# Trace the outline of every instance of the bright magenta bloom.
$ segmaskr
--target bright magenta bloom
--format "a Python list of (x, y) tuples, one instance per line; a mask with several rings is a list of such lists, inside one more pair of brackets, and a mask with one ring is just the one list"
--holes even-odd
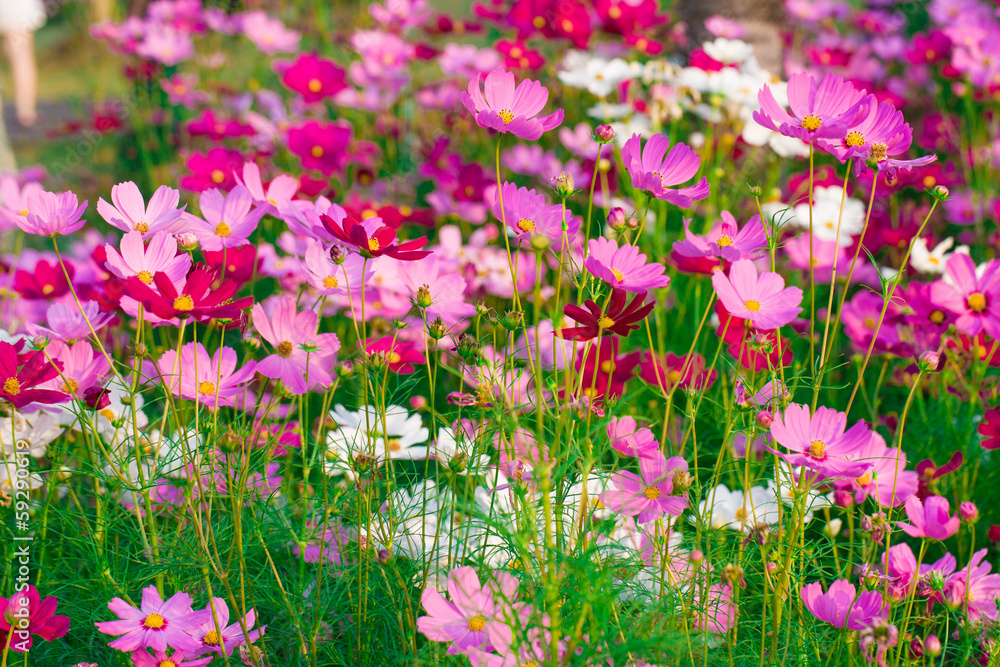
[(27, 201), (28, 214), (22, 219), (19, 217), (15, 219), (17, 226), (26, 233), (44, 236), (70, 235), (82, 228), (86, 223), (82, 216), (87, 206), (86, 200), (79, 206), (76, 195), (68, 191), (56, 194), (48, 191), (42, 191), (29, 197)]
[(845, 579), (832, 582), (828, 590), (825, 594), (819, 581), (809, 584), (801, 588), (801, 596), (805, 605), (816, 618), (838, 628), (846, 628), (850, 630), (859, 630), (868, 625), (876, 618), (886, 618), (887, 607), (878, 591), (863, 591), (857, 595), (855, 586)]
[[(70, 617), (55, 614), (58, 601), (55, 597), (47, 597), (43, 600), (34, 586), (29, 584), (25, 591), (15, 593), (9, 598), (0, 598), (0, 640), (5, 647), (9, 639), (11, 650), (27, 654), (33, 643), (32, 635), (36, 635), (47, 641), (52, 641), (66, 635), (70, 627)], [(21, 625), (26, 618), (28, 625)], [(8, 639), (9, 633), (14, 635)]]
[(843, 163), (849, 158), (855, 158), (855, 173), (859, 173), (866, 165), (894, 174), (899, 169), (908, 169), (929, 164), (937, 159), (932, 155), (903, 161), (890, 156), (902, 155), (910, 147), (912, 140), (912, 128), (904, 121), (902, 113), (887, 101), (879, 102), (874, 96), (868, 95), (861, 107), (861, 115), (847, 128), (846, 135), (836, 140), (818, 140), (817, 145), (832, 153)]
[(421, 597), (421, 604), (429, 615), (417, 618), (417, 629), (432, 641), (452, 642), (447, 654), (463, 653), (472, 648), (491, 651), (498, 647), (507, 646), (512, 642), (512, 633), (507, 621), (508, 615), (514, 616), (521, 606), (514, 603), (519, 582), (516, 578), (506, 572), (497, 572), (484, 588), (472, 567), (460, 567), (451, 571), (448, 578), (449, 601), (433, 588), (426, 588)]
[(841, 140), (846, 134), (847, 127), (855, 121), (859, 114), (867, 110), (861, 107), (867, 97), (839, 75), (828, 73), (818, 82), (810, 73), (802, 72), (791, 76), (788, 81), (787, 92), (791, 114), (781, 108), (766, 84), (757, 94), (761, 108), (753, 113), (754, 120), (762, 126), (784, 135), (797, 138), (809, 143), (819, 139)]
[(239, 622), (227, 626), (230, 619), (230, 611), (228, 605), (224, 599), (216, 597), (214, 601), (218, 625), (222, 630), (221, 637), (216, 627), (216, 623), (212, 616), (212, 605), (207, 605), (204, 611), (208, 613), (208, 618), (194, 633), (195, 637), (199, 638), (203, 646), (197, 652), (203, 655), (211, 653), (223, 653), (230, 656), (235, 648), (247, 643), (247, 636), (251, 643), (256, 640), (264, 633), (266, 626), (253, 630), (257, 617), (255, 610), (250, 608), (243, 620), (248, 631), (245, 637)]
[(831, 408), (819, 407), (812, 416), (808, 406), (793, 403), (788, 405), (782, 413), (774, 415), (770, 428), (771, 435), (776, 442), (792, 452), (786, 453), (770, 450), (794, 466), (804, 466), (818, 472), (824, 476), (837, 477), (863, 475), (866, 463), (858, 459), (872, 434), (862, 419), (846, 431), (847, 415)]
[(993, 260), (989, 261), (982, 275), (977, 275), (976, 265), (968, 254), (955, 252), (951, 255), (946, 264), (945, 272), (951, 283), (940, 280), (932, 284), (930, 294), (932, 302), (958, 315), (955, 325), (960, 331), (973, 336), (984, 330), (991, 337), (1000, 339), (1000, 262)]
[(198, 236), (202, 249), (210, 251), (215, 251), (245, 245), (256, 228), (259, 221), (268, 210), (263, 207), (253, 207), (253, 201), (249, 189), (244, 186), (236, 186), (227, 195), (215, 188), (204, 191), (200, 196), (199, 205), (204, 219), (188, 216), (194, 224), (193, 232)]
[(720, 257), (731, 262), (743, 259), (756, 259), (767, 246), (767, 236), (759, 215), (755, 215), (740, 229), (733, 215), (727, 211), (721, 211), (722, 220), (714, 225), (707, 235), (703, 236), (693, 234), (689, 229), (690, 220), (684, 220), (686, 240), (673, 242), (673, 251), (681, 256), (694, 258), (709, 257)]
[(504, 183), (501, 189), (503, 207), (499, 198), (494, 205), (493, 212), (498, 221), (504, 222), (514, 233), (518, 240), (529, 241), (536, 236), (542, 236), (558, 246), (565, 235), (567, 239), (574, 239), (579, 231), (580, 219), (573, 216), (567, 211), (566, 230), (563, 230), (563, 208), (561, 204), (549, 205), (544, 195), (512, 183)]
[(647, 257), (634, 246), (626, 244), (619, 248), (616, 242), (602, 237), (588, 241), (589, 254), (585, 262), (585, 267), (591, 274), (613, 286), (628, 292), (635, 293), (668, 286), (671, 279), (665, 273), (664, 265), (657, 263), (646, 263)]
[(110, 224), (126, 232), (138, 232), (144, 239), (161, 231), (172, 234), (187, 230), (187, 222), (183, 216), (185, 205), (178, 208), (179, 192), (165, 185), (160, 186), (154, 193), (147, 206), (141, 193), (134, 182), (128, 181), (113, 186), (111, 197), (114, 206), (100, 197), (97, 206), (98, 213)]
[(707, 178), (703, 177), (696, 185), (683, 188), (670, 188), (689, 180), (695, 176), (700, 167), (700, 160), (693, 149), (682, 143), (675, 144), (671, 149), (667, 136), (655, 134), (648, 139), (644, 148), (641, 147), (641, 139), (639, 134), (633, 134), (622, 149), (622, 160), (631, 177), (632, 186), (658, 199), (667, 201), (683, 208), (689, 207), (695, 202), (706, 198), (711, 191)]
[(15, 408), (21, 408), (32, 403), (54, 404), (68, 400), (69, 396), (62, 392), (35, 388), (58, 376), (58, 372), (62, 367), (62, 362), (54, 360), (50, 363), (43, 350), (19, 354), (25, 345), (23, 339), (15, 345), (0, 340), (0, 401), (6, 401), (13, 404)]
[(187, 651), (175, 651), (168, 655), (165, 651), (155, 651), (151, 654), (144, 650), (139, 650), (132, 653), (132, 657), (135, 667), (163, 667), (163, 665), (172, 665), (175, 667), (205, 667), (212, 660), (212, 656), (204, 657), (190, 657)]
[(288, 391), (294, 394), (302, 394), (317, 388), (324, 389), (333, 383), (329, 373), (335, 361), (341, 343), (335, 333), (317, 333), (319, 316), (309, 309), (298, 313), (294, 296), (285, 295), (278, 298), (269, 316), (260, 302), (252, 308), (252, 323), (260, 334), (274, 349), (274, 353), (259, 362), (256, 367), (256, 371), (269, 378), (280, 380)]
[(478, 73), (469, 83), (468, 92), (462, 92), (460, 96), (462, 102), (474, 116), (478, 125), (496, 130), (502, 133), (511, 133), (523, 139), (532, 140), (540, 138), (542, 134), (560, 125), (564, 115), (562, 109), (541, 118), (534, 118), (545, 106), (548, 96), (548, 90), (537, 81), (525, 79), (515, 89), (515, 75), (499, 69), (487, 74), (483, 90), (480, 89), (480, 77)]
[(686, 483), (677, 485), (677, 492), (675, 496), (675, 480), (686, 478), (688, 463), (681, 457), (665, 458), (661, 452), (657, 451), (638, 459), (640, 475), (627, 471), (621, 471), (613, 474), (611, 480), (614, 486), (600, 494), (600, 500), (605, 506), (626, 516), (636, 516), (639, 524), (647, 523), (668, 514), (672, 516), (679, 516), (687, 507)]
[(778, 273), (764, 272), (758, 275), (756, 267), (752, 261), (744, 259), (732, 263), (728, 277), (721, 271), (716, 271), (712, 277), (712, 284), (726, 310), (735, 317), (750, 320), (756, 328), (764, 330), (777, 329), (793, 320), (803, 310), (799, 306), (803, 297), (801, 289), (794, 287), (785, 287), (784, 279)]
[(196, 400), (214, 410), (221, 406), (233, 406), (238, 398), (248, 391), (247, 385), (254, 375), (255, 361), (248, 361), (237, 371), (237, 351), (228, 347), (221, 347), (211, 358), (201, 343), (187, 343), (182, 347), (179, 361), (175, 350), (166, 350), (156, 364), (163, 381), (176, 396), (190, 400)]
[(333, 61), (308, 53), (303, 53), (290, 66), (284, 61), (285, 69), (280, 72), (283, 84), (287, 87), (300, 95), (306, 103), (314, 103), (335, 95), (347, 87), (344, 70)]
[(922, 503), (915, 495), (909, 497), (906, 501), (904, 507), (910, 523), (897, 523), (899, 527), (910, 536), (935, 540), (944, 540), (952, 536), (958, 531), (961, 521), (958, 515), (950, 516), (950, 503), (946, 498), (939, 496), (929, 496)]
[(633, 417), (624, 417), (620, 418), (614, 417), (608, 424), (606, 433), (611, 443), (612, 448), (624, 455), (639, 457), (656, 457), (659, 453), (659, 445), (650, 429), (646, 427), (639, 428)]
[(162, 600), (155, 586), (144, 588), (140, 608), (136, 609), (117, 597), (108, 603), (108, 608), (122, 620), (94, 623), (100, 632), (111, 635), (122, 635), (117, 639), (109, 643), (110, 647), (126, 652), (147, 648), (162, 653), (169, 647), (181, 651), (192, 652), (201, 648), (202, 643), (191, 634), (212, 615), (208, 611), (192, 611), (190, 595), (179, 591), (166, 601)]
[(982, 562), (988, 553), (985, 548), (975, 553), (967, 566), (957, 569), (946, 581), (944, 591), (946, 600), (949, 589), (961, 593), (961, 608), (967, 611), (969, 618), (974, 622), (985, 616), (994, 622), (998, 620), (998, 610), (996, 602), (1000, 595), (1000, 573), (990, 574), (991, 564)]

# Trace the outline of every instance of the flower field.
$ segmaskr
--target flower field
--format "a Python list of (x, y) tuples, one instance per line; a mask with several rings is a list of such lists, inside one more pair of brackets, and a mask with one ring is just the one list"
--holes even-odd
[(735, 665), (1000, 665), (1000, 395), (1000, 10), (989, 0), (785, 0), (778, 59), (767, 69), (754, 24), (735, 11), (688, 22), (683, 6), (655, 0), (484, 0), (443, 9), (423, 0), (283, 3), (281, 11), (192, 0), (154, 0), (138, 15), (90, 26), (90, 36), (124, 75), (123, 94), (48, 140), (43, 164), (0, 175), (0, 447), (1, 667), (459, 666), (496, 667)]

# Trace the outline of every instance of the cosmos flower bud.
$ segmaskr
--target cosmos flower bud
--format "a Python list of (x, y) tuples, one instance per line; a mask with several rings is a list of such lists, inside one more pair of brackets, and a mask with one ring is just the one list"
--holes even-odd
[(767, 572), (770, 574), (774, 574), (778, 569), (778, 564), (773, 561), (769, 561), (766, 565)]
[(939, 200), (943, 200), (948, 199), (950, 195), (950, 191), (946, 186), (942, 185), (936, 185), (931, 191), (932, 196)]
[(509, 331), (516, 331), (522, 328), (524, 323), (524, 315), (523, 311), (517, 310), (508, 310), (501, 319), (501, 325)]
[(771, 410), (760, 410), (755, 416), (756, 423), (763, 429), (768, 429), (773, 421), (773, 416)]
[(638, 229), (640, 223), (638, 219), (634, 216), (629, 216), (626, 221), (626, 225), (628, 229), (633, 230)]
[(48, 338), (42, 335), (39, 335), (32, 338), (31, 343), (34, 348), (39, 350), (43, 349), (47, 346), (49, 341)]
[(437, 317), (427, 325), (427, 332), (429, 336), (435, 340), (439, 340), (443, 338), (447, 335), (447, 327), (441, 317)]
[(198, 244), (197, 236), (193, 233), (189, 232), (185, 232), (174, 235), (179, 248), (185, 251), (192, 251), (197, 248)]
[(547, 236), (539, 234), (532, 237), (530, 243), (532, 249), (538, 252), (544, 252), (551, 246), (551, 242)]
[(936, 657), (940, 655), (942, 651), (942, 644), (936, 635), (932, 634), (927, 636), (923, 643), (923, 649), (925, 654), (932, 657)]
[(610, 210), (607, 217), (607, 222), (610, 228), (617, 231), (618, 230), (625, 226), (627, 219), (627, 213), (620, 207), (615, 207)]
[(83, 396), (83, 400), (88, 409), (96, 411), (100, 411), (109, 406), (111, 402), (110, 397), (110, 390), (98, 386), (94, 386), (85, 390)]
[(476, 358), (480, 351), (480, 346), (478, 340), (473, 336), (469, 334), (461, 334), (457, 341), (457, 346), (452, 350), (459, 354), (464, 359), (468, 360)]
[(945, 584), (941, 591), (942, 597), (945, 604), (952, 609), (959, 609), (964, 603), (966, 596), (966, 589), (965, 582), (961, 579), (953, 579)]
[(557, 193), (562, 197), (569, 197), (575, 192), (575, 185), (573, 176), (567, 172), (563, 172), (552, 178), (551, 182)]
[(704, 559), (704, 555), (702, 551), (698, 549), (693, 549), (689, 554), (689, 561), (693, 564), (697, 565), (701, 563)]
[(600, 144), (607, 144), (614, 140), (615, 134), (614, 130), (610, 125), (603, 124), (596, 127), (594, 134), (594, 140)]
[(940, 361), (940, 356), (938, 352), (931, 350), (927, 350), (921, 354), (918, 360), (918, 365), (922, 371), (928, 372), (932, 372), (938, 369)]
[(148, 353), (148, 349), (146, 345), (142, 343), (135, 344), (134, 352), (135, 356), (139, 357), (143, 357)]
[(926, 583), (931, 590), (940, 591), (944, 585), (943, 575), (937, 570), (931, 570), (926, 576)]
[(242, 663), (249, 667), (265, 664), (265, 654), (263, 650), (254, 644), (244, 644), (239, 647), (239, 653)]
[(392, 556), (391, 552), (386, 549), (380, 549), (378, 553), (378, 559), (380, 563), (384, 565), (388, 563), (392, 560)]
[(748, 185), (748, 189), (750, 196), (757, 198), (761, 196), (763, 192), (762, 188), (758, 183), (753, 185)]
[(345, 361), (337, 366), (337, 373), (339, 377), (344, 378), (350, 377), (354, 371), (354, 367), (352, 363)]
[(410, 408), (416, 411), (422, 410), (426, 407), (428, 403), (426, 397), (419, 395), (413, 395), (409, 400)]
[(963, 522), (968, 523), (975, 523), (979, 517), (978, 508), (972, 501), (961, 502), (959, 510), (960, 516)]
[(335, 245), (330, 248), (329, 253), (330, 260), (337, 265), (341, 265), (345, 261), (347, 254), (343, 246), (339, 245)]
[(835, 518), (825, 525), (823, 529), (823, 534), (830, 539), (834, 539), (839, 533), (842, 527), (842, 520), (838, 518)]
[(415, 299), (415, 304), (420, 308), (428, 308), (432, 303), (432, 297), (430, 291), (429, 286), (425, 284), (420, 287), (417, 291)]
[(744, 576), (744, 571), (742, 567), (729, 563), (723, 569), (723, 579), (734, 586), (736, 585), (745, 588), (746, 584)]

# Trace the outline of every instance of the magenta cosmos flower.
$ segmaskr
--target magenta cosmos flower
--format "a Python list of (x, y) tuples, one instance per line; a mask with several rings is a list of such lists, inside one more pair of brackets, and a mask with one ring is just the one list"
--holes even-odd
[(298, 313), (294, 297), (286, 295), (278, 298), (269, 316), (261, 304), (255, 304), (252, 311), (252, 323), (259, 333), (274, 349), (274, 353), (259, 362), (256, 367), (256, 371), (269, 378), (280, 380), (288, 391), (294, 394), (303, 394), (312, 389), (329, 387), (333, 383), (329, 373), (341, 344), (335, 333), (317, 333), (319, 316), (309, 309)]
[(183, 216), (184, 206), (178, 208), (179, 192), (163, 184), (153, 194), (147, 206), (140, 191), (134, 182), (128, 181), (113, 186), (111, 197), (113, 205), (100, 198), (97, 205), (98, 213), (111, 225), (126, 232), (138, 232), (144, 239), (158, 232), (177, 233), (186, 231), (187, 223)]
[(761, 108), (753, 113), (754, 120), (762, 126), (790, 137), (794, 137), (808, 143), (821, 139), (842, 139), (846, 133), (848, 126), (853, 123), (859, 114), (866, 110), (861, 108), (866, 95), (838, 75), (828, 73), (818, 81), (811, 74), (804, 72), (790, 76), (787, 91), (791, 114), (782, 109), (775, 99), (769, 87), (765, 85), (757, 94)]
[(189, 400), (196, 400), (214, 410), (221, 406), (233, 406), (239, 397), (248, 391), (247, 385), (252, 378), (256, 365), (254, 361), (248, 361), (237, 371), (237, 353), (233, 348), (221, 347), (211, 358), (202, 344), (193, 342), (183, 345), (179, 361), (175, 350), (166, 350), (157, 362), (158, 371), (174, 395)]
[(703, 177), (697, 184), (684, 188), (671, 188), (694, 177), (700, 167), (700, 160), (694, 150), (685, 144), (679, 143), (670, 148), (668, 137), (656, 133), (648, 139), (644, 148), (642, 148), (640, 135), (634, 134), (623, 146), (621, 154), (624, 165), (631, 177), (632, 186), (637, 189), (650, 194), (657, 199), (663, 200), (683, 208), (689, 207), (695, 202), (706, 198), (711, 191), (707, 179)]
[[(209, 616), (194, 633), (195, 638), (200, 639), (202, 646), (197, 652), (203, 655), (211, 653), (223, 653), (228, 656), (232, 654), (233, 650), (249, 641), (251, 643), (255, 641), (264, 633), (266, 626), (253, 629), (257, 619), (255, 609), (250, 609), (244, 617), (243, 622), (248, 631), (245, 635), (239, 622), (228, 625), (230, 618), (230, 611), (228, 605), (224, 599), (216, 597), (214, 601), (216, 618), (212, 619), (212, 605), (207, 606), (205, 610)], [(216, 624), (216, 620), (221, 631), (220, 635)]]
[(483, 587), (473, 567), (461, 567), (450, 571), (447, 584), (450, 601), (433, 588), (425, 588), (420, 602), (429, 615), (417, 618), (417, 629), (432, 641), (452, 642), (447, 654), (463, 653), (474, 647), (487, 652), (512, 643), (512, 633), (508, 620), (515, 620), (521, 607), (514, 603), (519, 581), (508, 573), (498, 572)]
[(622, 454), (641, 458), (654, 457), (659, 453), (659, 445), (650, 429), (645, 427), (639, 428), (634, 418), (626, 416), (621, 418), (613, 417), (609, 423), (606, 432), (613, 449)]
[(673, 251), (683, 257), (702, 258), (718, 257), (732, 262), (742, 259), (755, 259), (767, 245), (767, 236), (759, 215), (754, 215), (741, 229), (732, 214), (726, 210), (720, 213), (722, 220), (714, 225), (705, 236), (693, 234), (690, 229), (690, 220), (684, 220), (685, 240), (673, 242)]
[(31, 648), (34, 634), (49, 642), (66, 635), (70, 627), (70, 617), (55, 614), (58, 601), (55, 597), (41, 598), (36, 588), (29, 584), (26, 590), (14, 593), (10, 598), (0, 598), (0, 642), (18, 652), (27, 653)]
[(567, 239), (574, 239), (579, 231), (580, 219), (567, 213), (566, 230), (563, 230), (563, 206), (559, 204), (549, 205), (544, 195), (512, 183), (504, 183), (501, 189), (501, 196), (494, 205), (493, 210), (494, 216), (512, 230), (518, 240), (530, 242), (534, 237), (541, 236), (547, 238), (552, 244), (559, 244), (565, 234)]
[(461, 101), (474, 116), (478, 125), (505, 133), (511, 133), (523, 139), (532, 140), (540, 138), (543, 133), (560, 126), (564, 114), (562, 109), (541, 118), (534, 118), (545, 107), (548, 97), (548, 91), (540, 82), (526, 79), (516, 86), (514, 73), (495, 69), (486, 76), (483, 90), (480, 89), (480, 73), (469, 82), (468, 91), (460, 94)]
[[(997, 601), (1000, 597), (1000, 573), (990, 574), (991, 564), (982, 562), (988, 553), (985, 548), (975, 553), (967, 566), (959, 569), (947, 579), (943, 590), (946, 601), (949, 597), (956, 597), (962, 600), (961, 605), (973, 622), (980, 620), (984, 616), (994, 622), (998, 620), (998, 612)], [(949, 596), (948, 591), (953, 591), (962, 595)]]
[(204, 667), (211, 662), (213, 656), (203, 657), (190, 656), (187, 651), (175, 651), (169, 654), (164, 651), (155, 651), (151, 653), (144, 650), (139, 650), (132, 653), (132, 659), (135, 667)]
[(147, 285), (153, 283), (154, 276), (160, 272), (166, 274), (172, 283), (179, 283), (185, 278), (192, 263), (191, 255), (184, 253), (177, 255), (177, 243), (175, 237), (164, 232), (156, 232), (149, 241), (148, 245), (143, 243), (143, 234), (137, 230), (124, 234), (120, 244), (120, 253), (110, 244), (105, 244), (106, 258), (105, 266), (110, 272), (123, 280), (134, 276)]
[(204, 250), (214, 251), (241, 246), (247, 244), (249, 236), (256, 230), (258, 222), (267, 210), (263, 207), (253, 207), (253, 199), (248, 188), (244, 186), (236, 186), (227, 195), (214, 188), (201, 193), (199, 204), (203, 218), (189, 217), (194, 223), (194, 230)]
[(28, 198), (27, 203), (28, 214), (23, 218), (19, 217), (14, 220), (19, 228), (27, 233), (44, 236), (70, 235), (82, 228), (86, 222), (82, 217), (88, 203), (85, 199), (79, 206), (76, 195), (68, 191), (56, 194), (48, 191), (42, 191)]
[(619, 248), (616, 242), (602, 237), (589, 240), (588, 245), (589, 253), (584, 266), (591, 274), (617, 288), (634, 293), (668, 286), (670, 282), (669, 276), (665, 275), (665, 267), (658, 263), (646, 263), (647, 257), (634, 246), (625, 244)]
[(333, 61), (308, 53), (303, 53), (290, 66), (287, 61), (283, 61), (284, 69), (280, 73), (283, 84), (291, 90), (299, 94), (306, 103), (314, 103), (335, 95), (346, 88), (345, 71)]
[(960, 525), (960, 519), (959, 515), (950, 516), (950, 503), (946, 498), (939, 496), (929, 496), (922, 503), (918, 497), (914, 495), (907, 498), (904, 507), (910, 523), (898, 523), (899, 528), (912, 537), (943, 541), (956, 533)]
[(825, 476), (837, 477), (862, 475), (865, 471), (866, 462), (858, 460), (871, 436), (868, 426), (861, 419), (852, 427), (846, 430), (847, 415), (828, 407), (819, 407), (811, 416), (809, 406), (792, 403), (788, 405), (782, 413), (774, 415), (770, 428), (772, 439), (792, 452), (786, 453), (767, 448), (794, 466), (805, 466)]
[(820, 583), (815, 582), (802, 587), (801, 596), (806, 607), (817, 619), (839, 628), (846, 628), (850, 630), (859, 630), (868, 625), (876, 618), (884, 618), (887, 612), (886, 605), (877, 591), (863, 591), (858, 595), (855, 586), (845, 579), (833, 581), (825, 594)]
[(666, 458), (658, 450), (638, 459), (640, 475), (627, 471), (621, 471), (613, 474), (610, 479), (614, 486), (600, 494), (600, 500), (609, 509), (620, 513), (625, 516), (636, 516), (639, 524), (647, 523), (665, 515), (678, 516), (689, 506), (686, 494), (688, 463), (681, 457)]
[(108, 644), (112, 647), (127, 653), (148, 647), (162, 654), (168, 647), (181, 651), (192, 652), (201, 648), (201, 642), (192, 635), (202, 623), (211, 618), (210, 612), (192, 611), (190, 595), (179, 591), (166, 601), (162, 600), (155, 586), (149, 586), (143, 590), (140, 608), (136, 609), (120, 598), (114, 598), (107, 606), (120, 620), (94, 623), (101, 633), (121, 636)]
[(801, 289), (794, 287), (785, 287), (784, 279), (779, 274), (771, 272), (763, 272), (758, 275), (757, 268), (751, 260), (743, 259), (733, 263), (727, 277), (723, 271), (716, 271), (712, 277), (712, 284), (720, 300), (730, 314), (741, 319), (750, 320), (756, 328), (764, 330), (774, 330), (792, 321), (802, 310), (800, 306), (803, 296)]
[(329, 123), (322, 123), (315, 121), (309, 121), (289, 128), (287, 135), (287, 144), (289, 151), (299, 157), (304, 168), (321, 172), (328, 176), (343, 169), (348, 157), (348, 150), (353, 134), (353, 128), (344, 121)]
[(931, 285), (930, 296), (933, 303), (957, 315), (955, 326), (964, 333), (974, 336), (984, 331), (993, 338), (1000, 339), (1000, 263), (995, 260), (989, 261), (981, 275), (977, 275), (976, 265), (967, 254), (955, 252), (951, 256), (946, 263), (945, 272), (950, 281), (939, 280)]

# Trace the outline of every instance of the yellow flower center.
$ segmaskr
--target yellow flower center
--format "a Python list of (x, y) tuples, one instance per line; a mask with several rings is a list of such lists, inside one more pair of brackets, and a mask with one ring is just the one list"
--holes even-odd
[(758, 301), (754, 300), (747, 300), (744, 304), (747, 309), (751, 312), (756, 312), (760, 310), (760, 305)]
[(620, 282), (623, 280), (623, 274), (615, 268), (611, 268), (611, 272), (612, 272), (616, 280)]
[(134, 227), (134, 230), (139, 232), (142, 234), (146, 234), (149, 230), (149, 224), (143, 221), (137, 222)]
[(505, 125), (510, 123), (514, 119), (514, 115), (511, 111), (506, 109), (502, 109), (502, 110), (498, 112), (498, 115), (504, 123)]
[(213, 629), (204, 635), (203, 640), (203, 644), (211, 646), (216, 646), (220, 644), (220, 639), (219, 635), (216, 630)]
[(66, 393), (75, 394), (79, 386), (78, 381), (72, 378), (67, 377), (64, 382), (62, 386), (62, 390)]
[(20, 393), (21, 389), (20, 381), (15, 377), (11, 377), (6, 379), (3, 385), (3, 391), (9, 395), (14, 396)]
[(293, 348), (293, 344), (288, 340), (282, 342), (277, 346), (276, 350), (279, 355), (283, 357), (287, 357), (291, 355)]
[(806, 115), (801, 121), (801, 127), (811, 132), (817, 130), (822, 124), (821, 119), (815, 115)]
[(158, 663), (157, 667), (177, 667), (175, 662), (171, 660), (168, 659)]
[(199, 384), (199, 393), (203, 395), (212, 395), (216, 392), (216, 387), (213, 382), (204, 381)]
[(137, 274), (137, 278), (142, 282), (146, 284), (151, 284), (153, 281), (153, 275), (148, 271), (143, 270)]
[(521, 218), (517, 223), (517, 228), (524, 232), (532, 232), (536, 230), (536, 225), (534, 221), (526, 218)]
[(865, 142), (865, 138), (860, 132), (856, 131), (850, 131), (846, 136), (844, 142), (849, 147), (857, 147), (863, 145)]
[(146, 616), (143, 621), (143, 625), (147, 628), (152, 629), (159, 629), (165, 625), (165, 620), (158, 614), (153, 613)]
[(936, 324), (940, 324), (944, 321), (945, 317), (945, 313), (940, 310), (935, 310), (930, 313), (929, 318), (931, 322)]
[(224, 222), (220, 222), (215, 229), (215, 234), (220, 237), (228, 237), (231, 233), (231, 228)]
[(314, 78), (310, 79), (307, 85), (310, 92), (314, 93), (318, 93), (322, 88), (322, 82), (318, 79)]
[(27, 209), (22, 209), (19, 211), (19, 215), (22, 216), (26, 216), (29, 214), (29, 210)]
[(860, 486), (866, 486), (870, 484), (873, 480), (872, 476), (870, 472), (865, 472), (862, 476), (855, 479), (855, 482)]
[(808, 452), (809, 456), (818, 459), (822, 459), (825, 455), (825, 444), (819, 440), (815, 440), (811, 442)]
[(194, 307), (194, 303), (192, 297), (183, 293), (175, 299), (173, 305), (174, 309), (181, 311), (191, 311)]
[(225, 175), (222, 170), (216, 169), (211, 172), (211, 180), (217, 184), (221, 184), (225, 179)]
[(51, 284), (47, 284), (42, 287), (42, 293), (46, 295), (48, 295), (54, 292), (55, 291), (55, 287)]
[(724, 235), (718, 239), (717, 244), (720, 248), (730, 246), (734, 243), (731, 237)]
[(608, 15), (611, 19), (616, 20), (621, 17), (622, 13), (621, 8), (617, 5), (612, 5), (608, 10)]
[(481, 631), (485, 627), (486, 619), (481, 615), (478, 614), (468, 619), (468, 628), (470, 631), (477, 632)]
[(657, 487), (651, 486), (647, 486), (644, 491), (645, 497), (650, 500), (656, 500), (660, 495), (660, 491)]
[(666, 379), (668, 384), (672, 385), (676, 383), (681, 379), (682, 375), (680, 371), (674, 369), (667, 374)]
[(601, 329), (609, 329), (615, 325), (615, 321), (609, 317), (605, 316), (599, 320), (598, 324)]
[(379, 241), (375, 238), (368, 239), (368, 248), (370, 252), (375, 252), (380, 250), (380, 245)]
[(870, 157), (872, 160), (879, 161), (886, 159), (887, 155), (887, 145), (884, 143), (872, 144), (870, 151)]
[(386, 443), (389, 450), (394, 452), (398, 452), (402, 450), (402, 446), (400, 438), (391, 438)]
[(876, 325), (876, 321), (872, 317), (868, 317), (864, 319), (864, 326), (869, 329), (873, 329)]
[(974, 292), (967, 297), (966, 302), (968, 308), (975, 313), (979, 313), (984, 311), (987, 305), (985, 295), (979, 292)]
[(310, 154), (315, 158), (321, 158), (324, 154), (324, 150), (320, 145), (316, 145), (311, 148)]
[(391, 364), (396, 364), (400, 363), (402, 359), (400, 354), (395, 351), (391, 351), (386, 355), (387, 361)]
[(741, 522), (745, 522), (748, 517), (748, 513), (745, 509), (741, 507), (735, 511), (734, 516), (736, 520)]
[(324, 287), (329, 288), (335, 288), (339, 285), (338, 281), (336, 277), (331, 275), (325, 278), (323, 282)]

